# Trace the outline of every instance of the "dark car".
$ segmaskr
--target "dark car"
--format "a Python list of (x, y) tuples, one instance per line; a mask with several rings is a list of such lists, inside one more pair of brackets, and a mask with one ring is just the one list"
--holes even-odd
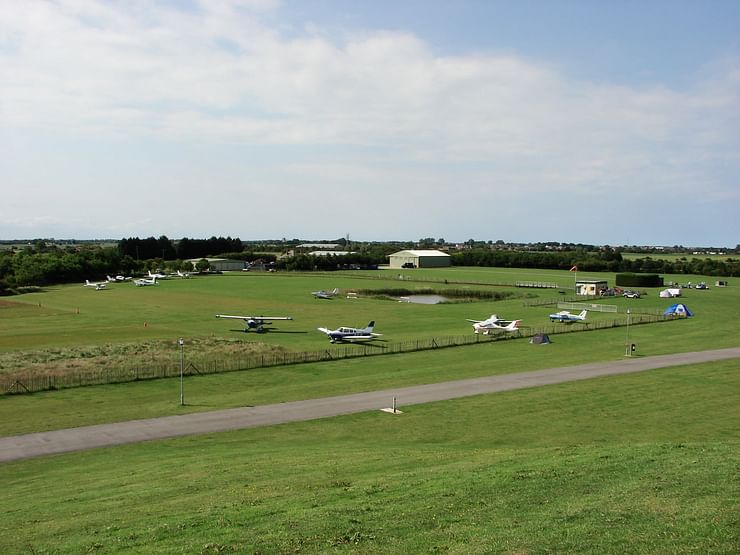
[(416, 267), (414, 263), (408, 262), (403, 264), (402, 264), (401, 268), (410, 269), (412, 269)]

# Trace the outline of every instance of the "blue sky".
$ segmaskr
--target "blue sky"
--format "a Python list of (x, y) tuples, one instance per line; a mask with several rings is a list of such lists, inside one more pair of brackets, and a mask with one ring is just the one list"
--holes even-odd
[(435, 1), (252, 0), (89, 2), (0, 2), (0, 238), (111, 238), (145, 236), (334, 239), (348, 234), (356, 240), (412, 240), (431, 236), (459, 242), (466, 239), (735, 247), (740, 241), (740, 14), (739, 2)]

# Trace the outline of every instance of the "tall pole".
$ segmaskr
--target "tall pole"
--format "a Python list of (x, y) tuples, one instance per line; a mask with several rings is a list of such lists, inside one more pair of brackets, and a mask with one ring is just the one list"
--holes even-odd
[(629, 337), (630, 315), (630, 309), (627, 309), (627, 318), (626, 339), (626, 349), (625, 356), (631, 356), (631, 345), (629, 341)]
[(184, 342), (183, 338), (179, 338), (178, 342), (180, 347), (180, 405), (184, 407), (184, 386), (183, 382), (184, 366)]

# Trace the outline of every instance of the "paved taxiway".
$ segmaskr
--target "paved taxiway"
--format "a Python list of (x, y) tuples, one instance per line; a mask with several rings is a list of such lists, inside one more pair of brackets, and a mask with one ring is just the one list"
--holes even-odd
[(625, 358), (621, 360), (431, 384), (260, 406), (239, 408), (65, 429), (0, 438), (0, 462), (137, 442), (303, 421), (380, 409), (390, 407), (394, 396), (399, 407), (476, 395), (527, 388), (612, 375), (632, 373), (672, 366), (740, 358), (740, 348), (725, 349), (647, 357)]

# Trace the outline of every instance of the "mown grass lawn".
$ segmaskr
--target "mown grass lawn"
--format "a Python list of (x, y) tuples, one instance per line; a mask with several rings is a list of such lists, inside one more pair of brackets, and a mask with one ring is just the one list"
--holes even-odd
[(737, 525), (738, 503), (737, 465), (740, 430), (737, 406), (740, 377), (734, 360), (647, 372), (410, 407), (396, 417), (379, 412), (266, 428), (118, 447), (0, 465), (2, 519), (0, 541), (6, 553), (320, 553), (333, 552), (392, 553), (452, 552), (457, 553), (736, 553), (740, 544)]

